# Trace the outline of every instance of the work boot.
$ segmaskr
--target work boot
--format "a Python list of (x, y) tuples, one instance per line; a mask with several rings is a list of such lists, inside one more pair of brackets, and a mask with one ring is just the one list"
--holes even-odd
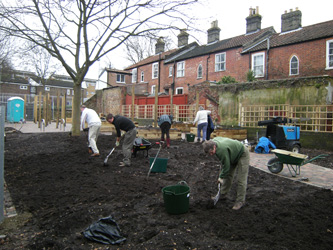
[(243, 202), (236, 202), (233, 207), (232, 209), (234, 210), (238, 210), (245, 205), (245, 201)]
[(90, 156), (93, 157), (97, 157), (101, 155), (98, 153), (94, 153)]
[(167, 144), (167, 148), (171, 147), (170, 146), (170, 138), (167, 138), (166, 140)]

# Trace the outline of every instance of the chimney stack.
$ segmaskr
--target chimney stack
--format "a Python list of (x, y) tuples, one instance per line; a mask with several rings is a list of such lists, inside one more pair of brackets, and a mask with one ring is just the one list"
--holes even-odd
[(180, 33), (177, 37), (178, 37), (178, 47), (182, 47), (188, 45), (188, 39), (189, 35), (186, 31), (186, 29), (182, 29), (181, 28)]
[(163, 37), (159, 37), (159, 38), (156, 43), (155, 46), (155, 54), (158, 54), (164, 52), (165, 48), (165, 43), (163, 39)]
[(261, 30), (261, 22), (262, 18), (260, 14), (259, 16), (259, 8), (257, 5), (256, 9), (252, 8), (252, 7), (248, 10), (250, 10), (249, 16), (246, 19), (247, 23), (246, 28), (246, 34), (254, 32)]
[(211, 23), (211, 28), (207, 30), (208, 36), (208, 44), (212, 43), (216, 41), (219, 41), (220, 39), (220, 33), (221, 29), (218, 26), (218, 21), (216, 20)]
[(301, 23), (302, 15), (301, 11), (296, 8), (296, 9), (294, 12), (291, 8), (289, 14), (286, 10), (285, 12), (281, 17), (281, 33), (290, 31), (295, 30), (302, 27), (302, 21)]

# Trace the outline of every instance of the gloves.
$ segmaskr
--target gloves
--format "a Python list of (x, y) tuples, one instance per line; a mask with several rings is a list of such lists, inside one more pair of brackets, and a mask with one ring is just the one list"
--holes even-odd
[(88, 132), (89, 130), (89, 128), (84, 128), (83, 130), (84, 132)]
[(120, 141), (116, 141), (115, 146), (118, 147), (120, 143), (118, 142)]
[(223, 182), (223, 179), (222, 178), (218, 178), (218, 184), (219, 182), (222, 186)]

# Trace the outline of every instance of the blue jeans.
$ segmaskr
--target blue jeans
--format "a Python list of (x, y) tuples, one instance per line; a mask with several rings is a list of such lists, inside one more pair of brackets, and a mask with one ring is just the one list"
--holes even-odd
[(208, 122), (204, 123), (198, 124), (197, 130), (197, 134), (198, 140), (200, 139), (201, 135), (201, 130), (203, 131), (203, 135), (202, 138), (204, 142), (206, 139), (206, 134), (207, 130)]

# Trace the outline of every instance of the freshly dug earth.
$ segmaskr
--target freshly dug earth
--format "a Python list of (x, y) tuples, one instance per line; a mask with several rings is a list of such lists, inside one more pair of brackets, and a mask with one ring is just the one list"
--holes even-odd
[[(219, 165), (217, 158), (207, 156), (203, 153), (201, 145), (184, 141), (172, 141), (172, 148), (160, 150), (159, 158), (168, 158), (167, 173), (153, 173), (147, 178), (149, 167), (149, 158), (144, 157), (144, 151), (138, 152), (137, 157), (132, 159), (132, 167), (119, 167), (119, 163), (122, 159), (120, 148), (116, 149), (109, 159), (109, 166), (103, 166), (104, 159), (114, 145), (115, 137), (101, 134), (97, 142), (102, 156), (93, 159), (89, 157), (85, 133), (78, 137), (71, 137), (66, 133), (46, 133), (32, 134), (12, 133), (7, 135), (5, 146), (5, 180), (18, 215), (12, 218), (6, 218), (0, 227), (0, 234), (6, 236), (1, 242), (1, 249), (119, 249), (248, 249), (330, 249), (333, 245), (333, 192), (263, 172), (251, 166), (249, 170), (248, 188), (246, 205), (238, 211), (231, 210), (235, 196), (235, 184), (226, 201), (219, 201), (215, 207), (210, 206), (211, 197), (216, 194)], [(119, 226), (122, 234), (128, 240), (118, 245), (105, 245), (88, 240), (81, 233), (95, 221), (111, 215)], [(189, 210), (186, 214), (171, 215), (166, 212), (163, 199), (162, 188), (169, 185), (174, 185), (181, 181), (185, 181), (191, 189)], [(331, 151), (329, 157), (316, 163), (328, 167), (332, 167), (333, 156)], [(150, 156), (155, 156), (159, 146), (155, 144), (149, 151)]]

